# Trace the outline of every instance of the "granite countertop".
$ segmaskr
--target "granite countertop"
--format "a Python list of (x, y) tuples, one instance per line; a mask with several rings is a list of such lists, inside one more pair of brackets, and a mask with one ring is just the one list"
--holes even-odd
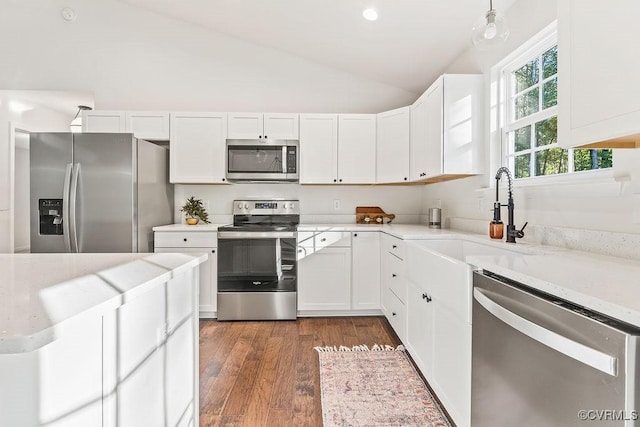
[(134, 253), (119, 254), (12, 254), (0, 255), (0, 275), (4, 278), (0, 283), (0, 353), (17, 353), (33, 351), (55, 340), (55, 330), (71, 317), (92, 311), (100, 313), (112, 310), (143, 293), (156, 284), (168, 281), (173, 275), (206, 261), (206, 255), (160, 253), (156, 254)]

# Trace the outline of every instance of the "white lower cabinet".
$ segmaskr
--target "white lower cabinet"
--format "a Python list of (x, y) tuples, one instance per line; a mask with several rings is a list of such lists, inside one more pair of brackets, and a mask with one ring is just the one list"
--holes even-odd
[(407, 285), (404, 258), (404, 242), (400, 239), (386, 234), (382, 234), (381, 239), (381, 274), (382, 310), (395, 332), (402, 342), (406, 342), (406, 315)]
[(156, 231), (154, 235), (154, 252), (159, 253), (170, 253), (174, 252), (195, 253), (208, 253), (208, 261), (199, 265), (199, 312), (200, 318), (215, 318), (217, 310), (217, 233), (214, 231), (195, 231), (191, 232), (167, 231)]
[(365, 315), (380, 313), (380, 269), (370, 267), (379, 265), (380, 232), (300, 231), (298, 239), (298, 311), (300, 315)]
[(380, 269), (375, 267), (380, 265), (380, 232), (356, 232), (352, 233), (352, 308), (355, 310), (379, 310), (381, 306), (380, 277)]
[(351, 247), (324, 247), (303, 258), (299, 259), (298, 268), (299, 275), (298, 282), (298, 310), (349, 310), (350, 304)]
[(407, 244), (407, 272), (408, 282), (406, 347), (434, 391), (457, 426), (470, 426), (471, 377), (471, 318), (470, 305), (472, 288), (471, 277), (471, 267), (463, 261), (456, 260), (419, 246)]

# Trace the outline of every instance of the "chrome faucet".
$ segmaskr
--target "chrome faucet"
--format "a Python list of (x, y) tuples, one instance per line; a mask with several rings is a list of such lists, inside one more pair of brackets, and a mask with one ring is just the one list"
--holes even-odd
[[(520, 238), (524, 237), (524, 229), (528, 223), (526, 221), (521, 230), (516, 230), (514, 222), (514, 206), (512, 186), (512, 178), (511, 173), (507, 167), (500, 167), (497, 171), (495, 176), (496, 182), (496, 201), (494, 204), (494, 212), (501, 209), (502, 206), (508, 206), (508, 219), (506, 243), (516, 243), (516, 238)], [(508, 181), (508, 200), (507, 205), (500, 204), (499, 197), (499, 181), (502, 174), (506, 174)]]

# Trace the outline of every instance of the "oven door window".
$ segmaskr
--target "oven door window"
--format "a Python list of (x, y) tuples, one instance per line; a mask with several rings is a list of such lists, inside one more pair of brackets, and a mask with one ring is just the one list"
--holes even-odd
[(228, 173), (283, 173), (283, 146), (228, 146)]
[(297, 279), (296, 238), (276, 238), (242, 239), (227, 238), (218, 240), (218, 292), (250, 292), (296, 291)]

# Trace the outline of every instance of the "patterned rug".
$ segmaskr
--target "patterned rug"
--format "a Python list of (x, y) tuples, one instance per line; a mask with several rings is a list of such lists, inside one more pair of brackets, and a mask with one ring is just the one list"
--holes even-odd
[(363, 345), (351, 347), (315, 347), (319, 354), (320, 370), (321, 396), (324, 426), (423, 426), (450, 426), (406, 355), (402, 346), (395, 347), (374, 345), (371, 349)]

